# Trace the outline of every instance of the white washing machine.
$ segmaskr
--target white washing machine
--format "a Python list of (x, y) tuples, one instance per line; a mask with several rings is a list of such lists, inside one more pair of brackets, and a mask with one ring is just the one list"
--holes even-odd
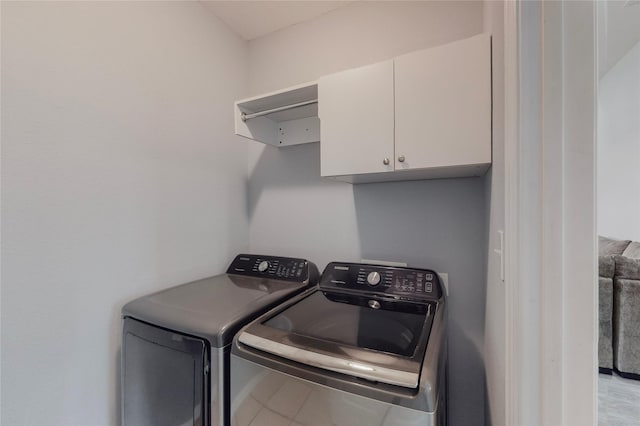
[(278, 304), (317, 283), (318, 271), (314, 264), (303, 259), (241, 254), (237, 256), (224, 274), (181, 285), (134, 300), (123, 307), (122, 365), (121, 369), (122, 391), (122, 425), (135, 426), (228, 425), (230, 421), (229, 412), (229, 379), (230, 347), (234, 335), (241, 327)]
[(308, 290), (267, 313), (246, 326), (237, 334), (232, 347), (231, 368), (232, 426), (301, 424), (309, 426), (326, 425), (348, 426), (363, 425), (413, 425), (430, 426), (446, 424), (447, 362), (445, 295), (439, 276), (432, 270), (335, 262), (328, 265), (323, 273), (318, 287)]

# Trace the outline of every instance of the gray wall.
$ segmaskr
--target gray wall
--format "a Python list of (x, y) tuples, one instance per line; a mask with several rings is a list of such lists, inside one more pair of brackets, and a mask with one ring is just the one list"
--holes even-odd
[(72, 2), (2, 2), (2, 290), (1, 317), (2, 379), (1, 421), (2, 425), (118, 425), (118, 366), (121, 325), (119, 311), (124, 302), (158, 289), (223, 271), (234, 254), (248, 248), (245, 188), (247, 152), (246, 141), (233, 135), (232, 103), (247, 86), (247, 46), (198, 3)]
[[(484, 423), (485, 383), (482, 353), (483, 349), (487, 250), (487, 194), (484, 178), (477, 178), (357, 185), (322, 180), (319, 176), (319, 145), (312, 144), (279, 149), (252, 142), (249, 149), (249, 190), (250, 246), (252, 251), (304, 256), (318, 263), (321, 268), (331, 260), (357, 260), (364, 258), (400, 261), (449, 273), (451, 417), (453, 425), (475, 425)], [(315, 79), (324, 74), (393, 57), (399, 54), (467, 37), (483, 31), (483, 4), (479, 2), (358, 2), (312, 20), (277, 32), (250, 42), (250, 96)]]
[(598, 218), (598, 234), (610, 237), (640, 241), (640, 42), (637, 42), (599, 81), (598, 129), (597, 186), (598, 194), (597, 206)]

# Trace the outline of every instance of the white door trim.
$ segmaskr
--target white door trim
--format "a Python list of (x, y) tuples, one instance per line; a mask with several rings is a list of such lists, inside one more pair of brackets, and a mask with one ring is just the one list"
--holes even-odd
[(566, 387), (563, 375), (563, 352), (565, 348), (563, 320), (563, 311), (566, 307), (565, 276), (565, 206), (566, 193), (563, 177), (566, 160), (564, 153), (566, 143), (563, 139), (564, 116), (563, 105), (563, 57), (564, 53), (562, 40), (563, 16), (563, 4), (559, 2), (550, 2), (542, 6), (543, 27), (542, 31), (543, 63), (541, 68), (542, 96), (542, 115), (541, 148), (542, 152), (541, 205), (542, 242), (541, 247), (542, 270), (540, 286), (541, 292), (541, 383), (541, 424), (559, 424), (563, 416), (563, 396)]
[(505, 358), (506, 362), (505, 369), (505, 418), (506, 424), (515, 425), (520, 417), (519, 390), (521, 380), (521, 373), (519, 348), (522, 346), (517, 342), (521, 325), (517, 322), (519, 318), (516, 314), (519, 301), (518, 287), (516, 278), (519, 274), (518, 249), (519, 234), (518, 229), (518, 184), (519, 110), (518, 106), (519, 92), (519, 2), (512, 2), (506, 1), (504, 9), (504, 52), (505, 68), (504, 72), (505, 86), (505, 243), (503, 256), (505, 260), (505, 294), (506, 310), (505, 339), (506, 351)]
[(593, 425), (597, 424), (598, 330), (597, 245), (596, 212), (596, 145), (597, 123), (597, 60), (596, 1), (572, 2), (563, 3), (563, 29), (561, 42), (564, 46), (563, 62), (564, 68), (563, 90), (564, 98), (563, 118), (564, 142), (564, 201), (565, 215), (563, 219), (564, 229), (564, 286), (565, 301), (563, 312), (563, 379), (566, 384), (563, 394), (563, 425)]
[(538, 2), (516, 1), (506, 3), (505, 30), (505, 114), (505, 205), (507, 332), (506, 340), (508, 349), (507, 360), (506, 391), (510, 399), (507, 403), (507, 424), (513, 425), (528, 424), (541, 424), (540, 401), (541, 390), (540, 379), (540, 299), (539, 284), (541, 280), (541, 219), (539, 210), (541, 189), (539, 176), (542, 163), (539, 146), (541, 138), (541, 77), (539, 71), (541, 52), (540, 38), (541, 30), (541, 6)]
[(596, 47), (595, 2), (531, 2), (519, 0), (506, 3), (505, 12), (505, 163), (505, 240), (507, 320), (506, 389), (506, 418), (508, 424), (595, 425), (597, 421), (597, 276), (595, 200)]

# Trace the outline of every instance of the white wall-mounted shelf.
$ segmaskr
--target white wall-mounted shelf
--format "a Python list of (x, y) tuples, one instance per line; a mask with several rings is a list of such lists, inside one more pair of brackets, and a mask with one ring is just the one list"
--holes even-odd
[(235, 102), (235, 134), (267, 144), (280, 147), (320, 141), (320, 122), (318, 118), (318, 87), (316, 82), (312, 82)]

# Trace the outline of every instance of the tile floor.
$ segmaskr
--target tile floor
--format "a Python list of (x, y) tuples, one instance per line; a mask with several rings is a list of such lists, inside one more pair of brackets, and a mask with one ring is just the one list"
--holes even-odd
[(615, 374), (611, 375), (599, 374), (598, 385), (598, 403), (599, 417), (598, 422), (599, 426), (640, 426), (640, 381), (625, 379)]
[(269, 373), (259, 378), (249, 393), (242, 398), (232, 418), (232, 426), (355, 426), (363, 425), (372, 426), (410, 426), (426, 424), (425, 413), (415, 410), (407, 410), (364, 397), (330, 389), (319, 385), (293, 378), (277, 373)]
[(281, 374), (268, 374), (260, 380), (252, 391), (241, 403), (232, 420), (232, 426), (295, 426), (299, 425), (295, 419), (306, 400), (311, 390), (298, 381), (288, 380)]
[[(325, 392), (321, 387), (297, 380), (291, 380), (280, 374), (267, 374), (242, 402), (231, 422), (235, 426), (257, 426), (344, 425), (366, 424), (371, 425), (390, 423), (386, 408), (362, 398), (354, 396), (347, 398), (343, 396), (337, 401), (334, 394)], [(598, 383), (599, 393), (598, 398), (599, 426), (640, 426), (640, 381), (625, 379), (615, 374), (611, 376), (600, 373)], [(412, 419), (402, 423), (407, 424), (420, 424)], [(357, 421), (352, 417), (357, 412)]]

